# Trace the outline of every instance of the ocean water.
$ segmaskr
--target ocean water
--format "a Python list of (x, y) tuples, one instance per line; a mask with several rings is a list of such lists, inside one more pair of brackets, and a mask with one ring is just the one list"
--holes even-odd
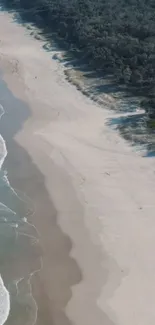
[[(3, 281), (2, 277), (0, 275), (0, 324), (3, 325), (6, 321), (8, 317), (10, 309), (10, 297), (9, 293), (4, 284)], [(5, 159), (7, 155), (7, 151), (6, 147), (5, 142), (2, 136), (0, 134), (0, 170), (1, 174), (0, 181), (2, 185), (4, 180), (4, 175), (2, 171), (2, 167)], [(7, 222), (7, 218), (3, 216), (7, 214), (8, 209), (1, 201), (0, 203), (0, 217), (2, 221)], [(2, 105), (0, 105), (0, 117), (1, 119), (4, 113), (4, 110)]]
[[(22, 325), (26, 324), (35, 325), (37, 318), (37, 305), (32, 293), (31, 282), (32, 276), (39, 271), (42, 265), (41, 255), (39, 249), (39, 238), (37, 230), (31, 222), (31, 217), (35, 211), (34, 203), (31, 200), (25, 193), (15, 189), (10, 185), (8, 172), (5, 167), (5, 160), (9, 156), (7, 150), (8, 139), (12, 137), (15, 132), (16, 127), (12, 125), (16, 123), (14, 122), (11, 114), (20, 114), (22, 107), (22, 102), (13, 97), (6, 84), (0, 79), (0, 165), (0, 325)], [(20, 112), (17, 110), (19, 106)]]

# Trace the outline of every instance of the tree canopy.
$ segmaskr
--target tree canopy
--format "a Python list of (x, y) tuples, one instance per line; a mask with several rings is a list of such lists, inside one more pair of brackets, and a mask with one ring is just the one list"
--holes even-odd
[[(23, 9), (28, 13), (32, 20), (40, 21), (50, 29), (56, 31), (59, 36), (63, 37), (65, 41), (79, 49), (84, 53), (88, 63), (92, 65), (95, 69), (105, 72), (112, 73), (118, 82), (127, 84), (139, 90), (144, 89), (146, 96), (150, 97), (149, 104), (155, 102), (155, 44), (155, 0), (60, 0), (6, 0), (8, 4), (15, 6), (18, 9)], [(155, 109), (155, 104), (152, 108)]]

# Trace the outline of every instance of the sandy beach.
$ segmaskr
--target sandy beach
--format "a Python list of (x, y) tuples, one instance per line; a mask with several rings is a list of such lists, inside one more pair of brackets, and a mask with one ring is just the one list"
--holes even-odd
[[(155, 271), (154, 247), (155, 243), (155, 202), (154, 198), (155, 190), (155, 167), (153, 158), (144, 158), (137, 152), (114, 131), (107, 124), (109, 118), (115, 116), (113, 112), (100, 107), (81, 93), (72, 85), (65, 80), (63, 65), (51, 58), (54, 54), (43, 49), (43, 41), (34, 39), (26, 28), (13, 21), (13, 17), (8, 13), (0, 12), (0, 68), (3, 73), (3, 78), (16, 100), (17, 105), (7, 111), (10, 118), (4, 122), (3, 130), (8, 150), (8, 156), (5, 163), (5, 167), (8, 171), (8, 178), (13, 188), (29, 197), (34, 204), (35, 210), (29, 218), (39, 235), (39, 243), (37, 249), (28, 261), (32, 262), (35, 255), (36, 261), (41, 257), (40, 271), (35, 273), (31, 280), (33, 297), (38, 305), (36, 325), (102, 325), (155, 325)], [(8, 325), (23, 325), (22, 312), (20, 316)]]

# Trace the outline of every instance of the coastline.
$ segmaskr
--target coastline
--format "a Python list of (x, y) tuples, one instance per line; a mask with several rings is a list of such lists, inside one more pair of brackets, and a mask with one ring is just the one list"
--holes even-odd
[[(42, 111), (37, 112), (29, 108), (25, 101), (28, 100), (21, 75), (16, 74), (17, 64), (17, 60), (11, 60), (4, 55), (1, 59), (1, 68), (3, 69), (4, 79), (17, 97), (14, 97), (8, 88), (8, 92), (3, 99), (3, 89), (1, 86), (1, 98), (2, 102), (9, 103), (5, 114), (1, 131), (5, 139), (7, 145), (8, 153), (4, 163), (4, 168), (8, 173), (8, 178), (11, 185), (19, 196), (24, 194), (33, 201), (36, 207), (36, 212), (27, 220), (36, 227), (39, 234), (39, 244), (43, 261), (43, 268), (31, 278), (32, 292), (38, 306), (38, 318), (36, 324), (39, 325), (46, 321), (47, 324), (51, 324), (51, 319), (55, 325), (63, 324), (67, 325), (72, 323), (68, 317), (65, 309), (72, 296), (73, 287), (82, 281), (82, 273), (74, 257), (71, 252), (73, 244), (70, 238), (66, 233), (62, 231), (58, 221), (57, 211), (49, 196), (47, 189), (47, 182), (43, 177), (51, 175), (52, 188), (57, 187), (59, 182), (62, 182), (62, 186), (67, 185), (67, 191), (71, 198), (71, 202), (62, 202), (65, 218), (71, 212), (75, 218), (80, 217), (76, 222), (79, 229), (75, 229), (77, 240), (84, 241), (85, 247), (91, 255), (86, 263), (90, 274), (92, 273), (88, 282), (82, 286), (85, 292), (94, 278), (93, 269), (98, 268), (97, 272), (100, 278), (94, 280), (92, 286), (93, 290), (100, 291), (102, 269), (98, 251), (89, 238), (89, 234), (83, 222), (83, 210), (80, 202), (77, 197), (69, 176), (61, 167), (55, 165), (48, 156), (48, 146), (46, 142), (42, 142), (43, 154), (37, 153), (40, 148), (41, 141), (31, 141), (35, 127), (48, 121), (49, 117), (53, 117), (53, 112), (49, 112), (48, 106), (46, 112), (47, 116), (42, 116)], [(100, 322), (104, 319), (111, 325), (111, 321), (95, 305), (95, 291), (92, 296), (84, 314), (84, 321), (88, 316), (90, 324), (95, 321)], [(16, 319), (11, 316), (6, 323), (7, 325), (16, 323)], [(92, 306), (94, 315), (87, 315), (91, 304)], [(31, 156), (37, 158), (35, 163), (31, 160)], [(29, 123), (28, 128), (23, 127), (25, 123)], [(24, 148), (32, 150), (31, 155)], [(79, 302), (82, 296), (76, 297)], [(39, 173), (41, 168), (44, 174)], [(62, 195), (64, 194), (60, 192), (60, 201)], [(45, 220), (42, 220), (42, 215), (44, 215)], [(80, 249), (79, 254), (83, 255)], [(57, 177), (53, 181), (53, 176)], [(26, 262), (31, 263), (31, 259)], [(82, 257), (85, 259), (85, 253)], [(92, 266), (95, 261), (96, 265)], [(41, 119), (38, 122), (37, 118)], [(44, 159), (46, 154), (46, 161)], [(72, 205), (74, 210), (72, 212)], [(43, 109), (39, 107), (39, 110)], [(77, 309), (75, 304), (75, 310)], [(68, 219), (67, 224), (70, 220)]]
[[(39, 233), (39, 256), (43, 256), (43, 269), (32, 277), (32, 291), (39, 307), (37, 324), (72, 325), (99, 325), (103, 323), (107, 325), (117, 324), (122, 325), (153, 324), (155, 319), (153, 285), (155, 278), (153, 271), (154, 264), (152, 260), (155, 234), (154, 219), (154, 200), (155, 184), (154, 159), (145, 160), (132, 150), (122, 138), (107, 126), (106, 121), (113, 113), (96, 105), (90, 99), (85, 97), (64, 79), (61, 66), (51, 58), (51, 55), (42, 49), (43, 42), (33, 39), (25, 28), (13, 22), (11, 16), (6, 13), (1, 13), (0, 30), (1, 47), (0, 64), (4, 74), (4, 79), (13, 93), (19, 100), (19, 106), (13, 108), (11, 117), (13, 121), (12, 126), (5, 128), (9, 140), (7, 144), (9, 153), (5, 163), (11, 185), (16, 189), (25, 193), (35, 202), (36, 210), (30, 219)], [(21, 120), (20, 128), (12, 134), (11, 128)], [(29, 107), (31, 114), (25, 116), (27, 110), (23, 101)]]
[[(38, 271), (32, 264), (30, 253), (28, 252), (29, 256), (27, 262), (34, 271), (31, 279), (32, 291), (38, 307), (38, 318), (36, 324), (41, 324), (46, 321), (47, 325), (51, 323), (52, 318), (55, 324), (70, 324), (68, 319), (63, 310), (71, 296), (71, 292), (70, 287), (80, 281), (81, 275), (80, 270), (73, 259), (69, 255), (72, 245), (69, 237), (64, 234), (57, 223), (57, 213), (44, 184), (44, 177), (37, 168), (26, 151), (18, 144), (14, 141), (14, 137), (21, 128), (27, 118), (31, 118), (30, 111), (25, 103), (13, 96), (10, 91), (5, 89), (6, 85), (2, 86), (4, 82), (0, 82), (0, 93), (1, 101), (5, 102), (6, 108), (5, 114), (3, 118), (3, 123), (1, 126), (1, 132), (6, 142), (8, 153), (4, 163), (4, 170), (7, 170), (9, 182), (18, 195), (21, 197), (25, 195), (33, 202), (36, 207), (33, 215), (28, 217), (28, 221), (32, 224), (36, 224), (41, 233), (39, 236), (39, 252), (41, 248), (41, 258), (47, 260), (42, 266), (42, 269)], [(17, 319), (12, 317), (13, 311), (5, 324), (17, 324)], [(49, 285), (48, 279), (50, 283), (50, 286), (54, 288), (54, 293), (51, 289), (51, 298), (46, 292)], [(8, 274), (3, 273), (3, 278), (6, 283), (8, 282)], [(10, 261), (10, 270), (15, 268), (13, 261)], [(56, 254), (55, 271), (51, 265), (55, 259)], [(55, 299), (57, 304), (51, 308), (50, 303), (51, 299), (55, 305)], [(46, 273), (51, 271), (50, 278)], [(24, 261), (22, 260), (21, 264), (25, 265)], [(60, 282), (63, 287), (63, 291), (60, 286)], [(41, 220), (43, 216), (46, 220)], [(64, 274), (60, 271), (63, 269)], [(23, 256), (23, 260), (27, 256)], [(63, 297), (60, 298), (63, 292)], [(23, 212), (21, 207), (20, 211)]]

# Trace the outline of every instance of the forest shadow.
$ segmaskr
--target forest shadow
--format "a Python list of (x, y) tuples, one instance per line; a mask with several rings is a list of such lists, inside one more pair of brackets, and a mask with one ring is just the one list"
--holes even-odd
[[(140, 104), (144, 96), (143, 89), (139, 90), (137, 88), (129, 87), (116, 81), (111, 73), (105, 72), (103, 76), (103, 71), (99, 69), (96, 70), (89, 62), (88, 58), (72, 44), (70, 44), (57, 34), (54, 30), (52, 31), (39, 20), (34, 21), (34, 17), (22, 11), (18, 10), (15, 11), (13, 7), (8, 6), (7, 0), (3, 0), (4, 10), (7, 10), (13, 13), (13, 18), (16, 22), (25, 26), (30, 31), (30, 35), (36, 39), (44, 41), (43, 48), (50, 53), (53, 59), (59, 62), (63, 65), (65, 78), (75, 86), (80, 91), (86, 96), (92, 99), (93, 101), (106, 108), (119, 113), (134, 113), (140, 108)], [(146, 123), (142, 123), (143, 127), (139, 128), (143, 119), (142, 119), (138, 113), (137, 118), (135, 115), (126, 117), (118, 118), (117, 122), (115, 121), (117, 128), (121, 134), (126, 139), (132, 143), (147, 147), (148, 157), (153, 150), (153, 138), (151, 144), (149, 139), (154, 136), (154, 130), (149, 128)], [(114, 127), (114, 120), (108, 124), (112, 124)], [(143, 132), (147, 134), (144, 141), (144, 136)], [(134, 133), (129, 135), (129, 134), (129, 130)], [(114, 101), (110, 101), (112, 97)]]
[(147, 119), (145, 113), (140, 113), (136, 115), (131, 114), (127, 116), (124, 116), (112, 118), (108, 120), (107, 125), (108, 125), (119, 132), (123, 138), (129, 142), (135, 149), (140, 151), (141, 152), (143, 157), (155, 157), (155, 129), (149, 126), (148, 120)]
[[(56, 33), (56, 31), (51, 31), (51, 27), (45, 26), (41, 20), (34, 17), (35, 16), (29, 13), (10, 5), (7, 0), (2, 0), (1, 2), (3, 6), (2, 10), (6, 10), (13, 14), (13, 18), (16, 23), (23, 25), (30, 31), (30, 35), (34, 37), (35, 39), (44, 41), (43, 48), (48, 52), (53, 53), (52, 58), (62, 63), (64, 67), (68, 71), (74, 70), (75, 73), (72, 72), (72, 76), (66, 78), (76, 86), (79, 80), (80, 90), (86, 86), (87, 92), (83, 91), (84, 94), (90, 97), (96, 101), (98, 100), (98, 96), (100, 96), (99, 102), (101, 106), (101, 96), (107, 94), (114, 94), (119, 93), (119, 97), (122, 92), (122, 99), (125, 91), (129, 91), (123, 86), (114, 81), (113, 75), (107, 71), (104, 71), (100, 69), (96, 69), (90, 62), (89, 58), (83, 52), (79, 50), (72, 44), (65, 40)], [(81, 81), (82, 77), (84, 79), (84, 83), (81, 87)], [(76, 79), (75, 84), (74, 79)]]

